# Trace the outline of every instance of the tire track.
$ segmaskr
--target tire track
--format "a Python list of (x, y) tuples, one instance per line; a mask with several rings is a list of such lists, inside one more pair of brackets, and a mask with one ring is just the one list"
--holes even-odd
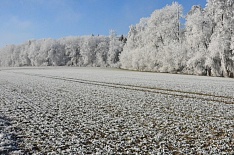
[(137, 86), (125, 84), (113, 83), (109, 82), (105, 82), (90, 80), (80, 79), (76, 78), (72, 78), (56, 76), (47, 75), (35, 74), (20, 72), (9, 72), (12, 73), (19, 74), (23, 75), (39, 77), (48, 78), (52, 79), (68, 81), (72, 82), (76, 82), (85, 84), (102, 86), (107, 87), (118, 88), (131, 90), (148, 92), (166, 95), (171, 95), (177, 97), (190, 98), (195, 99), (199, 99), (207, 101), (211, 101), (216, 102), (228, 104), (234, 104), (234, 98), (233, 98), (229, 96), (220, 96), (211, 94), (192, 92), (185, 91), (170, 89), (159, 88), (153, 87)]

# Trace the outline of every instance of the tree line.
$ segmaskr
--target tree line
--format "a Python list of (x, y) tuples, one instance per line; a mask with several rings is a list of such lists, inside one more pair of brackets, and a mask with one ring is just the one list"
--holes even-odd
[[(70, 66), (85, 66), (108, 67), (119, 67), (124, 69), (144, 71), (179, 73), (201, 75), (216, 76), (233, 77), (234, 69), (234, 11), (234, 0), (208, 0), (205, 8), (198, 6), (194, 6), (185, 17), (183, 14), (183, 7), (176, 2), (166, 6), (160, 10), (156, 10), (147, 18), (142, 18), (138, 24), (130, 26), (129, 34), (125, 37), (123, 35), (119, 37), (114, 31), (111, 31), (109, 36), (94, 36), (70, 37), (56, 40), (52, 39), (36, 40), (30, 41), (21, 45), (13, 45), (0, 49), (0, 66), (61, 66), (65, 65)], [(180, 22), (184, 20), (185, 18), (185, 22)]]
[(68, 37), (57, 40), (53, 39), (31, 40), (23, 44), (19, 45), (9, 45), (4, 48), (0, 49), (0, 65), (5, 67), (10, 66), (14, 67), (29, 66), (80, 66), (103, 67), (118, 67), (119, 58), (119, 54), (123, 51), (124, 41), (119, 39), (115, 31), (111, 31), (109, 36), (97, 36), (91, 35), (92, 36), (73, 37)]

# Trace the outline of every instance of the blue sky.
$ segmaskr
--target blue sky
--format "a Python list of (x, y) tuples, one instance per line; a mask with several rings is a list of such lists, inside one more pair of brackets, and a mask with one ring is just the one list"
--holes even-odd
[[(130, 26), (139, 22), (140, 18), (145, 17), (149, 17), (154, 10), (162, 8), (168, 4), (172, 4), (173, 0), (0, 0), (0, 47), (10, 44), (19, 44), (31, 39), (54, 38), (56, 39), (68, 36), (75, 36), (96, 34), (104, 35), (108, 35), (110, 29), (116, 30), (117, 34), (127, 34)], [(205, 8), (206, 0), (177, 0), (184, 8), (184, 13), (187, 13), (193, 5), (201, 5)]]

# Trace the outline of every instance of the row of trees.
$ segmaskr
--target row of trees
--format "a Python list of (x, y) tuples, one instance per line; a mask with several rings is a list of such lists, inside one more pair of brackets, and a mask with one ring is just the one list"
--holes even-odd
[[(0, 49), (0, 65), (3, 66), (58, 66), (62, 65), (75, 66), (101, 66), (120, 67), (125, 69), (145, 71), (167, 72), (178, 73), (232, 77), (234, 70), (234, 4), (234, 0), (208, 0), (205, 8), (198, 6), (193, 6), (190, 12), (184, 17), (183, 14), (183, 9), (181, 5), (176, 3), (167, 6), (162, 9), (154, 11), (149, 18), (142, 18), (138, 24), (131, 26), (127, 38), (117, 36), (115, 32), (111, 31), (109, 36), (95, 36), (75, 37), (65, 38), (57, 40), (50, 39), (29, 41), (30, 42), (17, 46), (13, 45)], [(183, 18), (187, 21), (182, 25)]]
[(204, 9), (199, 6), (193, 6), (190, 12), (185, 17), (186, 21), (184, 25), (180, 24), (183, 17), (182, 10), (182, 6), (177, 3), (175, 3), (160, 10), (154, 11), (150, 17), (141, 19), (139, 24), (130, 27), (130, 31), (128, 35), (128, 41), (120, 57), (120, 60), (122, 68), (128, 69), (148, 71), (167, 72), (180, 72), (189, 74), (206, 75), (233, 77), (234, 67), (234, 34), (233, 36), (234, 28), (234, 0), (209, 0), (205, 9)]
[(104, 67), (108, 66), (113, 67), (117, 67), (118, 65), (120, 52), (123, 50), (124, 42), (117, 37), (115, 31), (110, 31), (110, 36), (96, 36), (70, 37), (64, 38), (57, 40), (52, 39), (34, 40), (29, 41), (21, 45), (11, 45), (4, 48), (0, 49), (0, 65), (3, 66), (66, 66), (89, 66)]

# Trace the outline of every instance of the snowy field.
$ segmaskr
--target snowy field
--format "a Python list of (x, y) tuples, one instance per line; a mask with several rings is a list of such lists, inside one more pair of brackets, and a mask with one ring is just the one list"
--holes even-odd
[(139, 72), (129, 71), (114, 69), (63, 67), (49, 68), (0, 68), (0, 154), (96, 154), (207, 154), (234, 154), (234, 79), (170, 74)]

